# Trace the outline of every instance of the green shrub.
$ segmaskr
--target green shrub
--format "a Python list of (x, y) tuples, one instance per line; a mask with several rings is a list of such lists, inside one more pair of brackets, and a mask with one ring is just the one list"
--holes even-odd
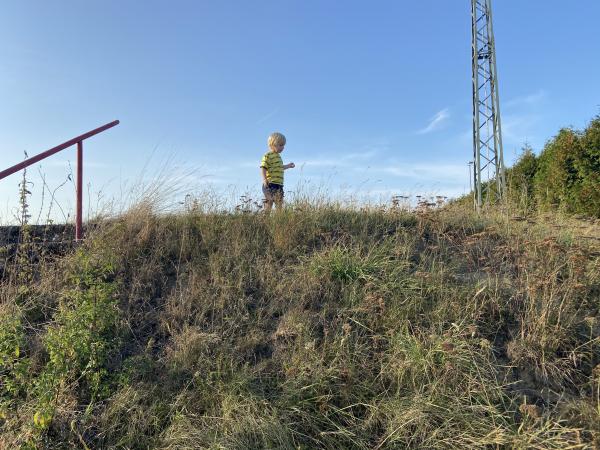
[(514, 166), (507, 170), (507, 182), (510, 199), (513, 203), (526, 211), (530, 210), (534, 205), (534, 178), (538, 168), (538, 160), (530, 146), (524, 147), (520, 156)]
[(10, 408), (26, 391), (30, 361), (26, 354), (26, 350), (27, 342), (21, 319), (21, 314), (17, 308), (11, 308), (5, 307), (0, 310), (0, 414), (6, 416), (6, 410)]
[(578, 180), (575, 190), (575, 199), (578, 212), (591, 216), (600, 217), (600, 115), (591, 122), (581, 137), (581, 150), (574, 162), (574, 164), (578, 172)]
[(107, 396), (109, 391), (106, 363), (110, 353), (117, 347), (118, 314), (115, 283), (106, 280), (114, 270), (110, 263), (96, 261), (81, 249), (76, 256), (73, 266), (75, 269), (70, 278), (70, 288), (62, 294), (59, 305), (52, 324), (48, 327), (43, 342), (48, 360), (41, 372), (34, 382), (34, 392), (38, 402), (34, 418), (34, 425), (43, 430), (49, 426), (54, 415), (57, 400), (67, 386), (74, 384), (78, 389), (81, 401), (88, 403), (88, 410), (92, 407), (94, 402)]
[(573, 212), (573, 188), (577, 182), (578, 174), (574, 163), (576, 154), (580, 152), (580, 134), (570, 129), (562, 129), (557, 136), (546, 145), (539, 158), (539, 168), (535, 176), (536, 194), (537, 201), (541, 208), (546, 209), (561, 207), (568, 212)]

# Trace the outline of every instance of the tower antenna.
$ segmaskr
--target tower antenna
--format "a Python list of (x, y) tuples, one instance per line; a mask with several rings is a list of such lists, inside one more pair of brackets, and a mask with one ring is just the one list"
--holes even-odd
[(483, 204), (502, 198), (505, 192), (505, 171), (504, 166), (496, 59), (494, 35), (493, 30), (491, 0), (471, 0), (472, 12), (472, 41), (473, 105), (473, 150), (474, 154), (473, 165), (474, 197), (475, 207), (479, 210)]

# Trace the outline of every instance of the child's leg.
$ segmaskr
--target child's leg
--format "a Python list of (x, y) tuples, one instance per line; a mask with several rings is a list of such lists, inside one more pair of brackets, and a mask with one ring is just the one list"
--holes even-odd
[(264, 212), (268, 214), (271, 210), (274, 202), (273, 201), (272, 199), (265, 199), (263, 203), (264, 207)]
[(264, 212), (269, 214), (271, 210), (274, 202), (273, 194), (269, 188), (263, 186), (262, 190), (264, 195), (263, 204)]
[(277, 209), (277, 210), (281, 210), (283, 206), (283, 192), (281, 191), (279, 191), (275, 193), (273, 197), (273, 202), (274, 202)]

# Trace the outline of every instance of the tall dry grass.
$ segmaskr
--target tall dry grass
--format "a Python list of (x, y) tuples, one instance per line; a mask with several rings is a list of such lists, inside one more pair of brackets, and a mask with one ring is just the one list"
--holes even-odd
[(312, 449), (475, 448), (592, 448), (600, 446), (600, 301), (599, 224), (550, 216), (532, 216), (522, 222), (503, 210), (478, 216), (459, 205), (416, 213), (393, 207), (355, 207), (302, 200), (269, 217), (244, 210), (220, 213), (200, 202), (182, 214), (158, 214), (147, 201), (114, 218), (100, 222), (82, 245), (65, 255), (47, 255), (43, 263), (30, 266), (31, 282), (23, 285), (15, 274), (22, 270), (22, 260), (6, 257), (7, 272), (0, 287), (0, 448)]

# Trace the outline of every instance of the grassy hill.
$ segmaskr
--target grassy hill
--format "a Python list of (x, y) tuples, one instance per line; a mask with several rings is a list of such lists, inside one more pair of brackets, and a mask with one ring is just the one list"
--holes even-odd
[(4, 253), (6, 264), (0, 290), (0, 448), (260, 449), (543, 448), (600, 448), (600, 221), (569, 219), (553, 214), (514, 218), (507, 211), (476, 215), (460, 205), (415, 214), (388, 207), (356, 209), (333, 205), (294, 204), (286, 211), (270, 215), (192, 211), (178, 216), (159, 216), (142, 206), (115, 220), (100, 224), (81, 246), (62, 255), (44, 254), (25, 241), (15, 253)]

